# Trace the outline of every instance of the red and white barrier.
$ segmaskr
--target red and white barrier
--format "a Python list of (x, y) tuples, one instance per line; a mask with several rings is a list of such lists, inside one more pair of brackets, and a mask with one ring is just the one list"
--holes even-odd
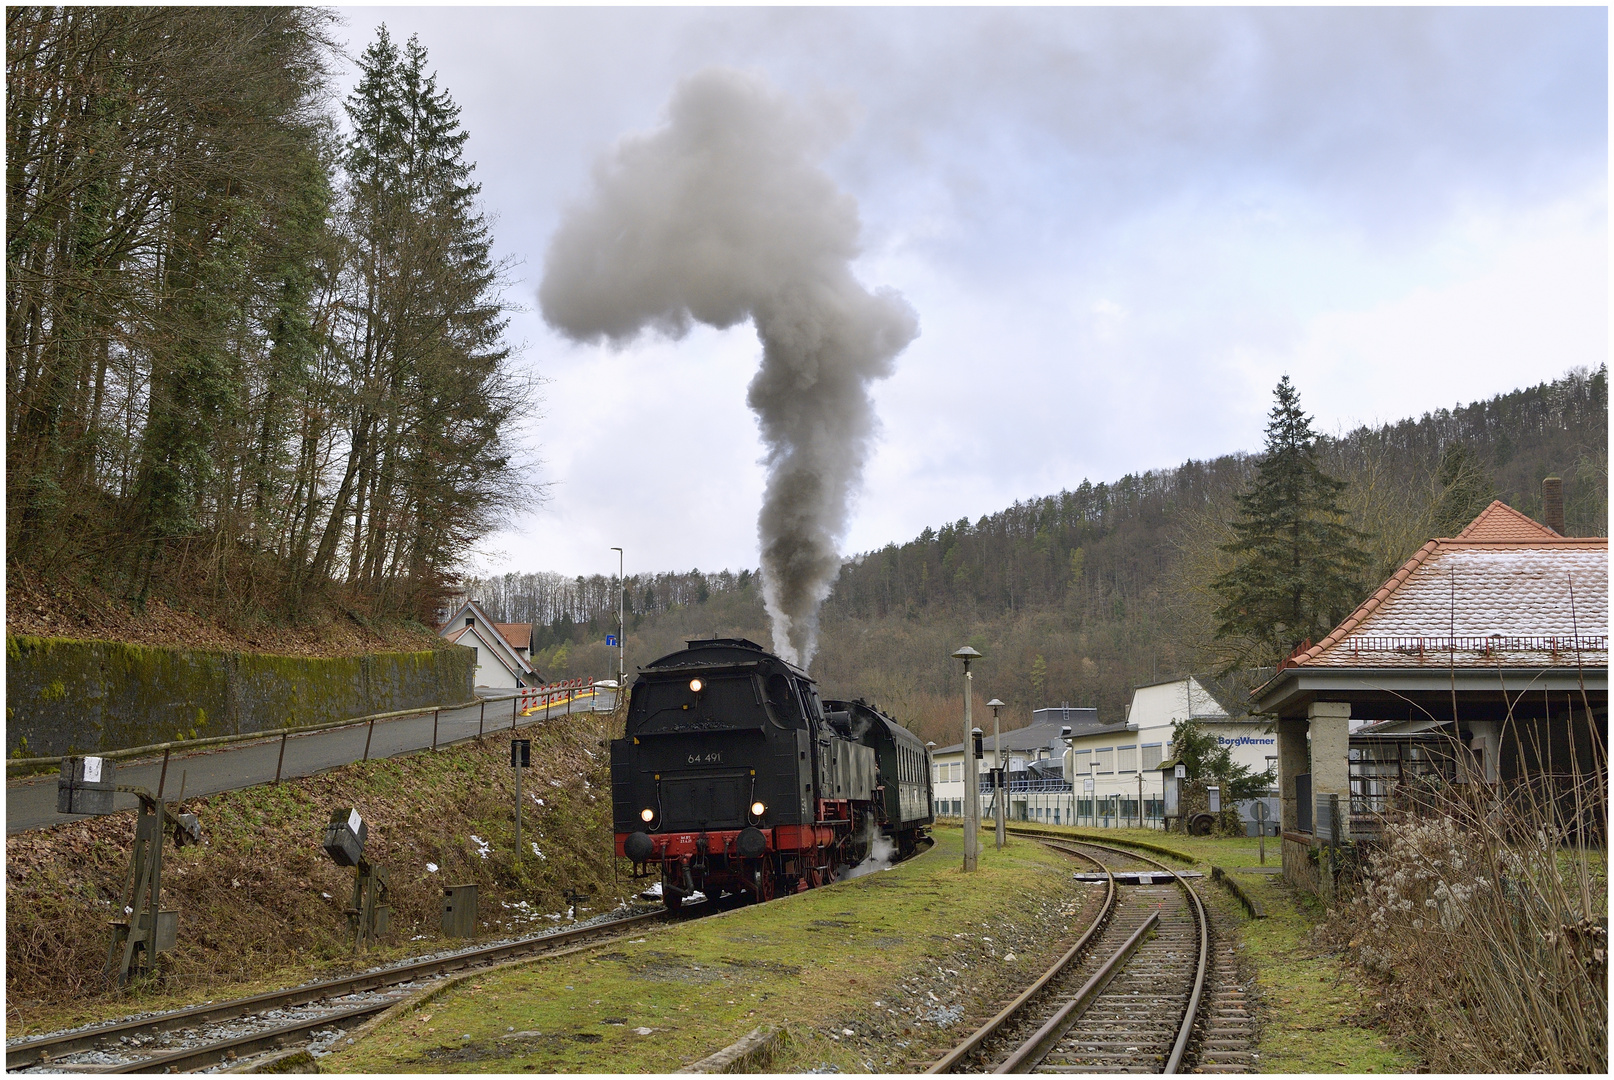
[(522, 688), (517, 691), (517, 709), (527, 715), (542, 709), (546, 710), (558, 702), (570, 702), (579, 697), (593, 697), (595, 679), (591, 677), (580, 677), (543, 685), (538, 687)]

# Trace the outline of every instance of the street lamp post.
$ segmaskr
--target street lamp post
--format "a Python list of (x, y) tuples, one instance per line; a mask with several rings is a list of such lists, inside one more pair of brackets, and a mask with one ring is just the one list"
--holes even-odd
[(974, 753), (972, 711), (972, 676), (969, 663), (983, 655), (966, 644), (952, 654), (953, 658), (962, 660), (964, 665), (964, 704), (963, 749), (967, 766), (964, 771), (966, 780), (964, 806), (964, 843), (963, 872), (975, 872), (978, 862), (979, 796), (978, 776)]
[(612, 547), (619, 555), (619, 632), (617, 638), (619, 653), (619, 663), (618, 684), (616, 693), (618, 705), (622, 701), (625, 690), (625, 590), (626, 586), (624, 570), (625, 564), (624, 550), (620, 547)]
[(1001, 740), (999, 713), (1004, 704), (998, 698), (994, 698), (986, 704), (993, 710), (994, 720), (994, 742), (996, 762), (993, 799), (995, 812), (996, 836), (996, 847), (1000, 852), (1004, 846), (1006, 832), (1004, 803), (1006, 790), (1006, 778)]

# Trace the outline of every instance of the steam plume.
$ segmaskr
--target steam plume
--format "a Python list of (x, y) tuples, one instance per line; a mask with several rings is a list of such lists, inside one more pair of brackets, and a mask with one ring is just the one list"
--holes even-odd
[(766, 603), (777, 653), (805, 667), (816, 649), (819, 610), (839, 570), (837, 548), (876, 426), (869, 384), (892, 373), (894, 358), (919, 332), (914, 311), (891, 289), (868, 292), (850, 273), (859, 230), (856, 206), (812, 161), (825, 140), (822, 126), (757, 76), (710, 68), (680, 83), (669, 104), (667, 124), (652, 133), (623, 137), (597, 164), (590, 198), (567, 212), (548, 249), (539, 299), (546, 321), (576, 340), (626, 343), (648, 328), (679, 338), (697, 321), (724, 329), (750, 317), (762, 343), (762, 361), (747, 394), (767, 448), (768, 479), (758, 525)]

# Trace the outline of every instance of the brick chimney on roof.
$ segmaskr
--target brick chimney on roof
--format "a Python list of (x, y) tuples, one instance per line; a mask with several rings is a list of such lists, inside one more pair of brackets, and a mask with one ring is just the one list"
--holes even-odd
[(1561, 478), (1553, 476), (1544, 478), (1542, 485), (1544, 523), (1555, 532), (1561, 535), (1565, 535), (1565, 516), (1563, 494), (1563, 486)]

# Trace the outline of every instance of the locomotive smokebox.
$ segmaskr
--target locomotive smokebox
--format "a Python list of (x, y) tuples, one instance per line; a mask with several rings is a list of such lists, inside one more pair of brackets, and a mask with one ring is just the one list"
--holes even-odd
[(766, 849), (766, 839), (762, 831), (754, 827), (747, 827), (738, 834), (735, 841), (737, 851), (742, 857), (755, 858), (762, 856)]
[(650, 837), (645, 832), (634, 832), (624, 841), (624, 852), (632, 861), (641, 863), (648, 861), (654, 853), (654, 846)]

